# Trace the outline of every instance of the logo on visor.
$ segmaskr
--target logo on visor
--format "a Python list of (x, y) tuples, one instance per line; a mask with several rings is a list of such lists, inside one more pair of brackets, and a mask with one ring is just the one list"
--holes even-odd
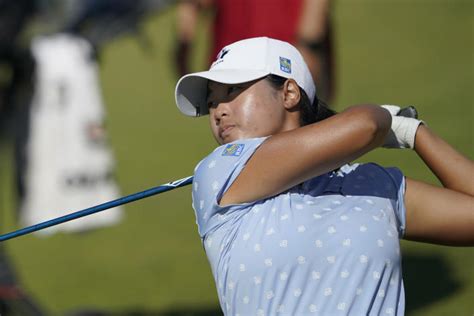
[(223, 60), (223, 59), (225, 56), (230, 50), (227, 48), (223, 48), (218, 54), (215, 61), (212, 63), (211, 68), (212, 68), (218, 64), (224, 61)]
[(229, 52), (229, 49), (227, 48), (223, 48), (219, 53), (217, 57), (217, 60), (222, 59), (226, 56), (225, 55)]
[(280, 61), (280, 70), (282, 71), (290, 74), (291, 72), (291, 60), (283, 57), (279, 57)]
[(240, 156), (241, 152), (242, 153), (244, 146), (244, 144), (230, 144), (226, 146), (222, 154), (222, 156)]

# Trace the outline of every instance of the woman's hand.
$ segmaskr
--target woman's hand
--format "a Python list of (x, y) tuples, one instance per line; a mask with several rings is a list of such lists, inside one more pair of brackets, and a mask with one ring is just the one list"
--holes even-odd
[(398, 106), (394, 105), (382, 105), (383, 108), (389, 111), (392, 117), (392, 121), (391, 130), (389, 131), (382, 147), (389, 148), (395, 148), (399, 149), (408, 148), (414, 149), (416, 132), (419, 126), (423, 122), (417, 119), (417, 113), (414, 107), (409, 107), (402, 109)]

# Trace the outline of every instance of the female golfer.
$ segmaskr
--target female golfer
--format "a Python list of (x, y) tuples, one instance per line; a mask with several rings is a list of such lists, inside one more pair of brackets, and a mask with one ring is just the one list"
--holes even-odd
[[(193, 187), (193, 203), (199, 229), (216, 283), (221, 307), (226, 315), (380, 315), (404, 315), (404, 299), (399, 238), (451, 245), (474, 245), (474, 164), (434, 134), (419, 120), (397, 116), (398, 108), (394, 106), (383, 107), (366, 105), (353, 106), (338, 114), (331, 113), (317, 98), (313, 80), (299, 52), (288, 43), (266, 38), (253, 38), (234, 43), (222, 49), (209, 71), (191, 74), (179, 79), (176, 90), (177, 105), (184, 114), (194, 116), (209, 114), (211, 130), (220, 146), (196, 166)], [(396, 148), (413, 148), (444, 185), (440, 188), (407, 178), (396, 168), (386, 168), (373, 164), (346, 164), (380, 145)]]

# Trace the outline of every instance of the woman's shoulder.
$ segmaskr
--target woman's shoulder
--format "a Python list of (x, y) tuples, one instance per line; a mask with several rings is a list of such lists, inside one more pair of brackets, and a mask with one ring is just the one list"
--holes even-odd
[(215, 167), (219, 167), (218, 164), (223, 167), (234, 164), (240, 161), (245, 157), (250, 157), (257, 148), (262, 144), (266, 137), (262, 137), (260, 138), (252, 138), (239, 140), (229, 143), (221, 145), (216, 148), (208, 155), (199, 162), (196, 166), (194, 171), (196, 175), (205, 169), (214, 169)]

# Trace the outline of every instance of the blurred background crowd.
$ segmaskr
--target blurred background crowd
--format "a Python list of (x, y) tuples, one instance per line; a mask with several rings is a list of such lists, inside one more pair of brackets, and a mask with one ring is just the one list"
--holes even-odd
[[(337, 110), (356, 103), (415, 104), (425, 120), (460, 151), (473, 159), (473, 146), (474, 5), (468, 0), (403, 2), (388, 0), (148, 0), (0, 0), (0, 233), (47, 220), (155, 185), (181, 178), (192, 173), (193, 166), (215, 146), (208, 138), (205, 119), (195, 120), (180, 117), (173, 100), (174, 83), (184, 73), (206, 69), (223, 46), (247, 37), (267, 36), (291, 42), (301, 51), (315, 79), (319, 96)], [(44, 230), (39, 233), (0, 244), (0, 315), (220, 315), (214, 284), (195, 228), (189, 189), (183, 190), (111, 210)], [(404, 267), (407, 292), (407, 315), (473, 314), (474, 310), (474, 253), (470, 250), (402, 244), (405, 252)], [(376, 151), (366, 158), (387, 165), (397, 165), (408, 174), (435, 182), (414, 158), (402, 153)]]
[[(80, 209), (120, 197), (114, 175), (114, 157), (107, 140), (107, 132), (105, 126), (105, 108), (100, 84), (98, 64), (102, 47), (117, 37), (130, 33), (141, 39), (140, 24), (146, 16), (162, 9), (169, 1), (145, 1), (109, 0), (63, 1), (1, 0), (0, 5), (0, 68), (2, 80), (0, 84), (0, 134), (12, 140), (13, 152), (12, 166), (14, 175), (15, 220), (22, 226), (28, 226), (66, 214), (68, 210)], [(5, 249), (0, 247), (0, 264), (2, 268), (0, 283), (0, 314), (47, 315), (47, 311), (39, 303), (23, 290)], [(103, 213), (42, 231), (37, 234), (49, 235), (59, 231), (78, 233), (120, 223), (124, 211), (118, 207), (113, 212)]]

